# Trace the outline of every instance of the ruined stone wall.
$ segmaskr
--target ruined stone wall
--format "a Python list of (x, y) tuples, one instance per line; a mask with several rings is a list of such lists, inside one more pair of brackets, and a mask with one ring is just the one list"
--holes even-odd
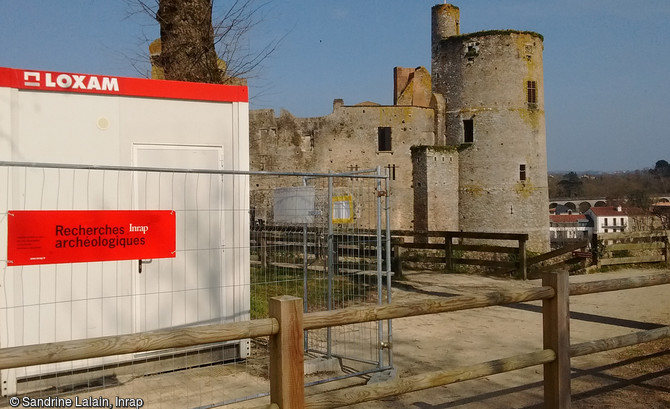
[(427, 69), (423, 67), (412, 68), (394, 67), (394, 105), (402, 105), (424, 107), (430, 107), (432, 96), (432, 83), (430, 74)]
[(414, 174), (414, 225), (416, 231), (458, 230), (459, 224), (459, 170), (459, 156), (457, 150), (452, 147), (416, 146), (412, 148), (412, 154)]
[[(432, 62), (434, 91), (444, 94), (447, 102), (446, 127), (446, 144), (459, 147), (460, 201), (459, 229), (466, 231), (492, 231), (530, 233), (528, 249), (535, 251), (549, 250), (549, 232), (545, 118), (543, 92), (542, 37), (535, 33), (512, 31), (495, 31), (448, 37), (440, 41)], [(533, 81), (534, 102), (529, 102), (528, 81)]]
[[(277, 118), (271, 110), (250, 111), (250, 147), (251, 169), (256, 170), (293, 172), (299, 171), (330, 172), (346, 172), (356, 169), (370, 169), (379, 166), (383, 168), (390, 166), (391, 174), (391, 223), (393, 229), (413, 229), (413, 213), (412, 162), (410, 148), (414, 145), (431, 145), (434, 141), (434, 109), (406, 106), (344, 106), (338, 103), (331, 115), (315, 118), (297, 118), (283, 110)], [(287, 179), (260, 177), (252, 177), (251, 182), (252, 207), (256, 203), (256, 217), (271, 222), (271, 215), (262, 210), (271, 206), (273, 188), (283, 186)], [(391, 127), (392, 149), (388, 151), (378, 151), (378, 127)]]
[[(359, 106), (345, 106), (341, 100), (335, 100), (333, 114), (318, 118), (296, 118), (284, 110), (278, 118), (270, 111), (252, 111), (250, 116), (251, 166), (252, 170), (338, 172), (389, 166), (394, 176), (391, 183), (392, 229), (418, 229), (529, 233), (528, 249), (537, 252), (549, 250), (549, 231), (546, 144), (542, 65), (543, 39), (538, 33), (515, 31), (491, 31), (460, 35), (458, 8), (444, 3), (432, 8), (432, 72), (429, 78), (423, 69), (395, 69), (394, 100), (398, 106), (380, 106), (370, 103)], [(252, 178), (252, 204), (268, 202), (272, 188), (286, 185), (284, 180)], [(392, 131), (392, 149), (378, 149), (378, 127), (390, 127)], [(428, 79), (432, 79), (432, 93), (427, 92)], [(411, 146), (421, 147), (413, 156), (410, 151)], [(271, 222), (271, 215), (257, 214)]]

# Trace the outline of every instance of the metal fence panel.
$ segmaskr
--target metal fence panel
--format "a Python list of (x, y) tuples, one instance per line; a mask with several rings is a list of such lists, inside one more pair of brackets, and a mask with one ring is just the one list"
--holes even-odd
[[(267, 298), (276, 295), (295, 295), (304, 298), (305, 311), (317, 311), (390, 301), (390, 292), (382, 287), (384, 280), (390, 285), (388, 258), (388, 205), (382, 175), (359, 174), (331, 175), (146, 168), (100, 167), (70, 165), (16, 164), (0, 162), (0, 240), (7, 238), (7, 224), (12, 210), (119, 210), (136, 209), (173, 210), (176, 214), (176, 258), (75, 263), (8, 267), (7, 244), (0, 245), (0, 347), (45, 343), (209, 323), (245, 320), (267, 316)], [(1, 371), (3, 396), (24, 395), (67, 396), (95, 391), (112, 396), (143, 397), (182, 407), (199, 407), (268, 394), (266, 345), (262, 339), (229, 344), (93, 359)], [(390, 340), (390, 323), (379, 322), (309, 332), (305, 337), (306, 369), (321, 372), (309, 380), (314, 383), (387, 369), (392, 363), (391, 350), (383, 350)]]
[[(382, 284), (387, 275), (378, 259), (386, 256), (385, 247), (380, 245), (386, 219), (380, 207), (383, 189), (380, 184), (381, 178), (359, 178), (348, 176), (299, 177), (254, 175), (251, 182), (252, 227), (252, 299), (263, 303), (259, 307), (252, 302), (252, 318), (266, 317), (266, 299), (274, 295), (289, 294), (303, 298), (305, 312), (311, 312), (387, 302)], [(388, 345), (388, 325), (384, 323), (366, 323), (337, 328), (312, 331), (305, 334), (305, 349), (308, 354), (306, 371), (327, 369), (360, 373), (388, 368), (390, 358), (384, 359), (380, 346)], [(340, 361), (347, 368), (340, 368)]]
[[(3, 239), (8, 237), (8, 220), (16, 210), (116, 210), (137, 209), (172, 210), (176, 215), (176, 253), (175, 258), (13, 266), (7, 256), (7, 243), (1, 246), (0, 290), (0, 346), (6, 347), (116, 335), (183, 326), (244, 320), (249, 318), (248, 176), (195, 173), (109, 169), (50, 168), (29, 166), (5, 166), (0, 169), (2, 197), (0, 212), (0, 228)], [(48, 387), (64, 389), (99, 378), (129, 374), (135, 376), (142, 372), (160, 372), (231, 359), (242, 359), (248, 355), (249, 340), (226, 345), (216, 345), (188, 350), (133, 354), (22, 368), (2, 371), (2, 395), (21, 394)]]

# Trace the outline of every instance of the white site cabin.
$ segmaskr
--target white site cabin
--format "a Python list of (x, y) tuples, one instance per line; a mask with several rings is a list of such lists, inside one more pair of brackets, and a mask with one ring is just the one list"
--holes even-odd
[[(249, 320), (249, 181), (246, 175), (18, 168), (1, 166), (0, 177), (0, 348), (123, 334), (189, 325)], [(0, 68), (0, 161), (144, 167), (248, 171), (248, 95), (246, 87)], [(14, 266), (7, 264), (7, 216), (11, 210), (173, 210), (176, 214), (176, 257), (163, 259), (114, 261)], [(78, 369), (102, 368), (111, 373), (130, 361), (150, 365), (157, 352), (62, 363), (1, 371), (3, 395), (12, 395), (36, 388), (72, 383), (63, 374)], [(248, 354), (248, 341), (209, 348), (206, 359), (243, 358)], [(38, 384), (26, 386), (36, 378)]]

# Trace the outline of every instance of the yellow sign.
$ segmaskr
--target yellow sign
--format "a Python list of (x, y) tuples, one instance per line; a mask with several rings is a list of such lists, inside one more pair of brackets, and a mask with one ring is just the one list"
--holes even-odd
[(332, 223), (354, 223), (353, 200), (351, 195), (347, 195), (345, 196), (334, 196), (332, 200)]

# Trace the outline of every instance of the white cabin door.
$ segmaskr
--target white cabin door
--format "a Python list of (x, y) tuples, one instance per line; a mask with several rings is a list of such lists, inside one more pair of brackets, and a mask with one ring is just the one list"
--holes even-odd
[[(176, 214), (176, 258), (146, 260), (138, 261), (134, 290), (135, 332), (200, 323), (217, 322), (224, 315), (222, 299), (223, 218), (223, 180), (220, 174), (168, 172), (137, 172), (135, 176), (134, 207), (138, 209), (157, 210), (174, 210)], [(183, 145), (157, 145), (137, 144), (133, 146), (134, 166), (143, 167), (220, 170), (224, 151), (221, 147)]]

